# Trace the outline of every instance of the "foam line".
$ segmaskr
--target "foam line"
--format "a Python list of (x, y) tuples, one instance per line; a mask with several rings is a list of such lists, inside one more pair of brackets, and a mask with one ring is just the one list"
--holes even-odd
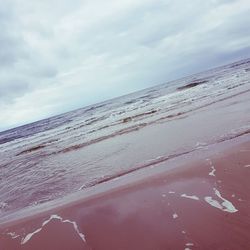
[(14, 232), (8, 232), (7, 235), (8, 235), (13, 239), (20, 237), (20, 235), (18, 235)]
[(86, 242), (85, 235), (80, 232), (78, 227), (75, 221), (65, 220), (63, 220), (63, 218), (57, 215), (51, 215), (50, 218), (42, 223), (42, 227), (37, 229), (33, 232), (26, 235), (21, 241), (21, 245), (22, 245), (28, 242), (33, 236), (41, 231), (45, 225), (47, 225), (51, 220), (55, 219), (59, 220), (63, 223), (69, 223), (73, 225), (74, 229), (79, 236), (82, 240), (84, 242)]
[(194, 195), (190, 196), (185, 194), (182, 194), (181, 197), (187, 198), (195, 200), (199, 200), (199, 198), (198, 197)]

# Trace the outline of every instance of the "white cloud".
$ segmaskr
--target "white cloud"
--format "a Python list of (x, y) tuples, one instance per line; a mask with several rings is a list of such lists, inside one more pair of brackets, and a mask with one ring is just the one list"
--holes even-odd
[(14, 0), (6, 1), (0, 0), (0, 45), (2, 49), (0, 53), (0, 107), (2, 111), (0, 115), (0, 130), (6, 128), (15, 126), (65, 111), (156, 84), (210, 67), (236, 60), (250, 55), (249, 14), (250, 4), (248, 0), (231, 1), (219, 0), (204, 1), (200, 0), (189, 1), (185, 0), (174, 1), (152, 0), (122, 0), (118, 1), (84, 0), (63, 1), (52, 0), (36, 1)]

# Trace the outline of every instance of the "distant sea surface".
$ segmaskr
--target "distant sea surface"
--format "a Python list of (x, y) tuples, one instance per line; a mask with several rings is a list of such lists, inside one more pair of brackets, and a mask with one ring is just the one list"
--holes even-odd
[(82, 192), (91, 187), (127, 174), (183, 154), (204, 148), (208, 145), (233, 138), (250, 132), (250, 59), (238, 62), (157, 86), (134, 93), (60, 115), (0, 133), (0, 216), (8, 215), (28, 207), (34, 207), (52, 200), (61, 199), (72, 193)]

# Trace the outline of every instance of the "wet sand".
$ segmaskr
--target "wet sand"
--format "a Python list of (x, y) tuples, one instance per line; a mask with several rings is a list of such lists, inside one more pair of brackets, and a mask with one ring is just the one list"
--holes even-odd
[[(135, 173), (110, 182), (95, 186), (95, 194), (84, 198), (79, 197), (73, 201), (51, 208), (47, 207), (42, 213), (34, 212), (13, 220), (2, 222), (0, 226), (0, 250), (7, 250), (23, 249), (28, 250), (54, 250), (58, 249), (65, 250), (73, 249), (118, 250), (132, 250), (201, 249), (249, 249), (250, 243), (250, 187), (249, 183), (250, 171), (250, 135), (245, 135), (212, 146), (206, 149), (167, 161), (143, 171), (136, 177)], [(103, 192), (104, 186), (108, 186), (107, 191)]]

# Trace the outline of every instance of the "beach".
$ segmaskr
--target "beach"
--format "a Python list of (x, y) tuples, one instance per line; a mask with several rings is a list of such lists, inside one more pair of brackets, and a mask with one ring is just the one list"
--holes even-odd
[[(62, 204), (56, 208), (15, 220), (1, 225), (1, 239), (2, 249), (152, 249), (248, 249), (250, 240), (250, 218), (249, 214), (250, 200), (249, 188), (250, 160), (250, 136), (244, 136), (212, 147), (196, 155), (187, 155), (167, 163), (162, 163), (158, 166), (158, 174), (153, 170), (141, 173), (136, 177), (127, 176), (122, 180), (115, 180), (109, 184), (109, 188), (104, 192), (101, 186), (86, 198), (73, 199), (68, 203)], [(171, 164), (175, 167), (169, 171), (164, 170), (166, 164)]]
[(79, 110), (12, 130), (0, 134), (1, 169), (0, 206), (0, 250), (57, 250), (81, 249), (104, 250), (152, 250), (181, 249), (185, 250), (202, 249), (250, 249), (250, 187), (249, 183), (250, 169), (250, 101), (249, 74), (250, 60), (230, 65), (176, 81), (170, 86), (163, 85), (101, 104)]

